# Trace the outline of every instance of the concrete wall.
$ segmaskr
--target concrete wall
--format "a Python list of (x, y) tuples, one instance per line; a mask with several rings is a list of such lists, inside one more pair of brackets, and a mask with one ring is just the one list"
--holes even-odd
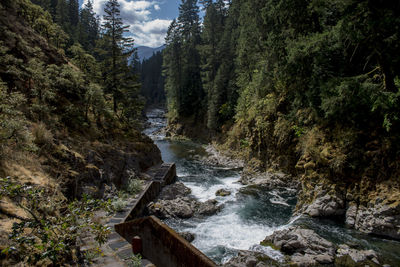
[(163, 164), (154, 176), (153, 181), (148, 184), (138, 199), (134, 206), (128, 214), (123, 223), (114, 226), (117, 233), (131, 243), (134, 236), (139, 236), (142, 240), (142, 256), (146, 258), (159, 267), (213, 267), (217, 265), (205, 255), (157, 218), (153, 216), (137, 219), (141, 216), (143, 211), (147, 204), (156, 198), (164, 185), (168, 185), (174, 182), (176, 178), (176, 168), (175, 164)]
[(126, 218), (123, 220), (126, 222), (134, 219), (140, 217), (143, 211), (147, 204), (156, 198), (160, 192), (162, 188), (162, 184), (159, 182), (151, 181), (146, 187), (139, 197), (136, 203), (128, 214)]
[(140, 217), (143, 211), (147, 204), (156, 198), (162, 189), (163, 186), (168, 185), (174, 182), (176, 178), (176, 168), (175, 164), (169, 164), (163, 163), (155, 175), (153, 181), (149, 183), (140, 195), (136, 203), (128, 214), (124, 221), (129, 221), (134, 219)]
[(116, 231), (130, 243), (134, 236), (139, 236), (142, 240), (143, 256), (159, 267), (213, 267), (217, 265), (205, 255), (193, 246), (173, 230), (163, 223), (157, 218), (153, 216), (137, 219), (132, 221), (116, 225), (115, 226)]

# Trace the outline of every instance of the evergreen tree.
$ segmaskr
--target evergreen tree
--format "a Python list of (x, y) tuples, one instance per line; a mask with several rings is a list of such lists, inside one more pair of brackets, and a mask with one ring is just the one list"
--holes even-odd
[(167, 32), (166, 40), (166, 47), (163, 53), (163, 74), (165, 77), (165, 90), (167, 97), (168, 110), (169, 114), (169, 119), (172, 121), (178, 118), (178, 112), (180, 104), (182, 62), (181, 45), (182, 42), (179, 30), (179, 25), (175, 19), (174, 19), (170, 25)]
[[(104, 18), (102, 39), (98, 42), (99, 46), (100, 57), (102, 61), (102, 70), (106, 93), (111, 94), (113, 101), (113, 108), (116, 115), (122, 119), (126, 115), (125, 119), (130, 120), (138, 103), (139, 88), (133, 71), (133, 67), (128, 66), (129, 59), (134, 52), (133, 43), (133, 39), (125, 36), (128, 31), (128, 26), (123, 24), (122, 18), (120, 16), (120, 5), (117, 0), (109, 0), (106, 4), (104, 9), (105, 13)], [(141, 110), (135, 110), (138, 114)], [(134, 106), (133, 110), (129, 106)]]
[(220, 47), (220, 43), (223, 36), (225, 19), (226, 19), (225, 5), (224, 1), (220, 0), (216, 4), (211, 1), (203, 1), (203, 4), (206, 11), (206, 14), (204, 18), (202, 36), (202, 44), (200, 47), (200, 53), (202, 57), (202, 78), (204, 90), (207, 94), (207, 126), (209, 129), (216, 130), (218, 125), (218, 114), (223, 102), (224, 93), (222, 88), (217, 88), (216, 80), (215, 79), (222, 60), (223, 53), (220, 51), (226, 47)]
[(181, 40), (179, 41), (181, 48), (180, 52), (179, 77), (178, 84), (173, 85), (180, 91), (176, 94), (177, 100), (177, 112), (180, 117), (189, 117), (194, 115), (196, 121), (198, 120), (203, 112), (203, 100), (204, 94), (201, 81), (200, 68), (200, 56), (197, 47), (200, 43), (200, 33), (199, 8), (197, 5), (197, 0), (182, 0), (182, 3), (179, 8), (179, 15), (177, 23), (178, 31), (173, 27), (173, 32), (178, 33), (177, 37)]
[(141, 79), (142, 87), (141, 91), (142, 95), (146, 98), (147, 105), (158, 104), (165, 104), (164, 83), (164, 78), (162, 75), (162, 64), (163, 60), (161, 51), (153, 54), (153, 56), (148, 59), (144, 60), (140, 65), (139, 63), (139, 68)]
[(96, 41), (99, 37), (99, 26), (98, 19), (93, 9), (93, 1), (89, 0), (82, 9), (80, 13), (79, 30), (79, 42), (84, 48), (86, 51), (92, 52), (96, 44)]

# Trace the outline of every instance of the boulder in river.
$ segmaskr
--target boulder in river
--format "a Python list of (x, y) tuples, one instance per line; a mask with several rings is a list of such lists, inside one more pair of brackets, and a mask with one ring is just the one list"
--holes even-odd
[(156, 202), (150, 202), (147, 207), (148, 212), (150, 215), (154, 215), (161, 219), (172, 218), (180, 218), (185, 219), (193, 217), (194, 215), (209, 216), (213, 215), (222, 209), (222, 205), (218, 205), (218, 201), (214, 199), (208, 200), (204, 202), (200, 202), (194, 199), (186, 197), (180, 197), (170, 200), (159, 200)]
[(375, 203), (365, 206), (360, 205), (356, 208), (354, 204), (353, 208), (349, 207), (346, 214), (346, 222), (349, 226), (353, 223), (353, 225), (356, 229), (366, 233), (369, 233), (378, 235), (385, 236), (395, 239), (400, 240), (400, 201), (395, 202), (391, 203), (377, 203), (375, 200)]
[(357, 266), (371, 266), (369, 267), (381, 266), (376, 252), (372, 250), (360, 250), (352, 248), (345, 244), (337, 246), (317, 234), (312, 230), (302, 228), (298, 226), (293, 226), (286, 229), (276, 231), (271, 235), (266, 237), (262, 244), (270, 246), (275, 249), (279, 250), (287, 256), (285, 262), (291, 266), (319, 266), (324, 265), (333, 266), (346, 266), (350, 267)]
[(198, 203), (198, 206), (196, 210), (196, 213), (200, 215), (204, 215), (209, 216), (213, 215), (222, 209), (222, 205), (218, 205), (218, 201), (214, 199), (210, 199), (212, 200), (206, 200), (208, 201)]
[(339, 245), (337, 252), (335, 263), (335, 265), (340, 266), (369, 266), (371, 267), (376, 266), (380, 266), (377, 253), (375, 251), (371, 250), (359, 250), (352, 248), (351, 249), (348, 245), (342, 244), (343, 245)]
[(188, 232), (179, 232), (178, 234), (184, 238), (184, 239), (190, 243), (193, 241), (194, 241), (195, 237), (195, 234)]
[(284, 266), (288, 266), (290, 265), (280, 262), (276, 261), (273, 259), (262, 253), (253, 251), (249, 251), (241, 250), (243, 251), (239, 251), (238, 255), (232, 258), (222, 266), (225, 267), (261, 267)]
[(175, 217), (185, 219), (190, 218), (194, 215), (195, 207), (195, 201), (185, 197), (181, 198), (170, 200), (160, 200), (156, 202), (150, 202), (147, 207), (149, 214), (154, 215), (161, 219), (171, 218)]
[(290, 227), (287, 229), (276, 231), (271, 235), (266, 237), (263, 243), (271, 246), (290, 256), (290, 261), (299, 266), (312, 266), (324, 264), (333, 264), (335, 257), (335, 245), (327, 240), (321, 237), (312, 230), (298, 227)]
[(164, 200), (172, 200), (181, 197), (185, 197), (191, 193), (191, 189), (184, 185), (183, 183), (179, 182), (175, 182), (175, 183), (165, 186), (162, 190), (158, 198)]
[(228, 190), (224, 189), (220, 189), (216, 191), (215, 195), (218, 196), (224, 197), (227, 196), (231, 195), (231, 192)]

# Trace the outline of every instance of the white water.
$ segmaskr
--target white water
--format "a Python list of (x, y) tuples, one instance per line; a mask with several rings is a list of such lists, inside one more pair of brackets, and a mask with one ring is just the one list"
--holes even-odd
[[(225, 207), (217, 214), (207, 217), (195, 217), (188, 220), (179, 220), (175, 219), (167, 220), (166, 223), (179, 232), (185, 231), (194, 233), (196, 237), (192, 244), (207, 255), (217, 262), (224, 263), (236, 254), (238, 250), (253, 250), (258, 251), (278, 260), (282, 259), (282, 255), (273, 249), (260, 246), (259, 243), (268, 235), (280, 228), (287, 227), (293, 205), (286, 202), (279, 191), (273, 191), (270, 196), (266, 191), (261, 197), (243, 195), (238, 192), (244, 186), (238, 182), (240, 178), (240, 172), (229, 167), (208, 165), (197, 159), (206, 155), (204, 148), (194, 143), (165, 140), (165, 136), (161, 129), (165, 124), (165, 119), (162, 119), (162, 110), (154, 110), (148, 115), (150, 124), (145, 133), (153, 139), (161, 150), (164, 162), (176, 162), (178, 179), (191, 189), (193, 197), (201, 201), (206, 201), (210, 199), (215, 199)], [(220, 188), (231, 192), (230, 196), (222, 197), (214, 195)], [(269, 219), (263, 212), (266, 204), (272, 210)]]
[[(238, 192), (243, 186), (237, 182), (240, 177), (240, 171), (232, 170), (232, 166), (218, 166), (206, 164), (199, 159), (206, 155), (205, 149), (197, 143), (166, 140), (163, 130), (167, 122), (163, 117), (164, 111), (160, 109), (150, 111), (148, 115), (150, 124), (144, 132), (153, 139), (160, 149), (164, 162), (176, 162), (178, 179), (192, 190), (192, 195), (202, 202), (214, 198), (220, 203), (225, 205), (222, 211), (212, 216), (194, 218), (187, 220), (167, 220), (167, 224), (178, 232), (186, 231), (194, 233), (196, 237), (192, 244), (218, 263), (224, 263), (236, 254), (238, 250), (251, 250), (263, 253), (276, 260), (280, 261), (284, 258), (281, 253), (271, 248), (259, 245), (260, 241), (277, 229), (281, 229), (293, 224), (300, 224), (314, 230), (323, 237), (337, 244), (347, 243), (356, 244), (367, 249), (373, 249), (378, 251), (387, 259), (392, 261), (393, 266), (400, 266), (400, 242), (383, 240), (367, 236), (346, 228), (331, 221), (302, 218), (299, 216), (291, 218), (292, 211), (296, 201), (294, 196), (297, 191), (286, 188), (281, 188), (268, 191), (262, 190), (257, 190), (251, 195), (244, 195)], [(232, 195), (225, 197), (216, 197), (215, 192), (222, 188), (230, 191)]]

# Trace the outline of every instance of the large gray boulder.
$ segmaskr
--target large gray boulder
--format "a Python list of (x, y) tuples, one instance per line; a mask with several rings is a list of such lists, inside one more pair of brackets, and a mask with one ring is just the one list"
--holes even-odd
[(168, 200), (159, 200), (156, 202), (150, 202), (147, 207), (148, 212), (150, 215), (154, 215), (161, 219), (172, 218), (180, 218), (185, 219), (190, 218), (196, 215), (201, 216), (209, 216), (213, 215), (222, 209), (223, 206), (218, 204), (218, 202), (214, 199), (203, 202), (200, 202), (194, 199), (187, 197), (177, 197), (179, 198)]
[(222, 205), (218, 205), (218, 201), (214, 199), (212, 199), (201, 203), (202, 202), (198, 203), (198, 204), (196, 208), (196, 213), (200, 215), (210, 216), (213, 215), (222, 209), (223, 206)]
[(184, 185), (183, 183), (179, 182), (178, 182), (173, 183), (173, 184), (165, 186), (162, 190), (158, 198), (164, 200), (172, 200), (180, 197), (184, 197), (188, 196), (191, 192), (191, 189)]
[(380, 263), (378, 259), (378, 255), (375, 251), (371, 250), (359, 250), (352, 248), (351, 249), (348, 245), (342, 244), (343, 245), (339, 245), (337, 252), (335, 264), (341, 266), (351, 265), (356, 266), (380, 266)]
[(298, 227), (290, 227), (290, 228), (274, 232), (272, 235), (266, 237), (263, 243), (268, 244), (278, 249), (284, 253), (290, 256), (290, 261), (298, 266), (313, 266), (323, 264), (333, 264), (335, 257), (335, 245), (327, 240), (321, 237), (312, 230)]
[(380, 203), (376, 203), (366, 206), (358, 206), (355, 204), (350, 205), (347, 210), (346, 215), (346, 224), (353, 227), (358, 230), (367, 233), (385, 236), (395, 239), (400, 240), (400, 201), (393, 204)]
[(150, 215), (154, 215), (161, 219), (172, 218), (180, 218), (185, 219), (190, 218), (194, 215), (195, 207), (195, 201), (185, 197), (181, 198), (170, 200), (160, 200), (156, 202), (150, 202), (147, 207), (148, 211)]
[(329, 192), (321, 186), (316, 186), (314, 191), (316, 196), (315, 197), (311, 204), (308, 205), (305, 210), (304, 213), (312, 217), (324, 217), (343, 216), (345, 213), (345, 203), (343, 194), (335, 192)]
[(253, 251), (246, 251), (242, 250), (244, 251), (239, 251), (238, 255), (232, 258), (222, 266), (225, 267), (268, 267), (277, 266), (275, 267), (282, 266), (288, 266), (290, 265), (280, 262), (276, 261), (273, 259), (262, 253)]

